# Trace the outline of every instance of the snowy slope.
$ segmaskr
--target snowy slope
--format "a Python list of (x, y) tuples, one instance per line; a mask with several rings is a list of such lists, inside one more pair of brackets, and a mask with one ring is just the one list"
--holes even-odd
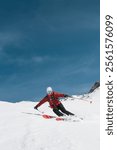
[[(74, 96), (75, 98), (74, 100), (70, 100), (62, 101), (62, 102), (67, 109), (75, 114), (84, 118), (84, 120), (80, 122), (66, 122), (60, 121), (58, 122), (53, 119), (47, 120), (35, 114), (38, 114), (38, 112), (32, 108), (37, 104), (34, 102), (27, 102), (23, 101), (18, 103), (13, 104), (15, 103), (0, 102), (0, 149), (3, 150), (99, 150), (100, 141), (99, 136), (99, 102), (100, 104), (99, 100), (100, 90), (98, 89), (92, 93), (88, 95), (80, 96)], [(45, 103), (44, 105), (40, 107), (40, 110), (46, 112), (44, 113), (48, 114), (55, 115), (54, 114), (50, 108), (48, 107), (48, 103)], [(90, 104), (89, 101), (93, 101)]]

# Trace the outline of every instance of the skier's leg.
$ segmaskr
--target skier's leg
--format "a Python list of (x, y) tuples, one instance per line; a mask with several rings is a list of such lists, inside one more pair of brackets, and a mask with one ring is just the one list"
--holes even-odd
[(53, 112), (57, 115), (59, 116), (63, 116), (64, 114), (59, 111), (59, 109), (55, 108), (53, 108)]
[(58, 107), (61, 111), (67, 115), (76, 115), (66, 110), (62, 103), (58, 105)]

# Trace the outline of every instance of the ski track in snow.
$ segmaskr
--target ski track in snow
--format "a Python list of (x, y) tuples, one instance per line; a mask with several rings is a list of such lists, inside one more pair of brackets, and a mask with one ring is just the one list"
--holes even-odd
[[(76, 97), (79, 99), (62, 101), (62, 102), (67, 109), (72, 112), (79, 116), (84, 118), (84, 120), (80, 122), (71, 122), (57, 121), (54, 119), (49, 119), (47, 120), (38, 115), (34, 115), (40, 113), (33, 109), (36, 103), (34, 102), (27, 102), (23, 101), (18, 103), (13, 104), (15, 103), (0, 102), (0, 149), (3, 150), (95, 150), (99, 150), (100, 141), (99, 136), (100, 138), (99, 131), (99, 99), (100, 91), (98, 88), (97, 90), (90, 94), (84, 96), (80, 96)], [(47, 114), (54, 115), (54, 114), (50, 108), (48, 107), (48, 103), (43, 104), (39, 109)], [(89, 103), (90, 100), (92, 100), (92, 103)], [(82, 99), (86, 100), (88, 101), (83, 101)]]

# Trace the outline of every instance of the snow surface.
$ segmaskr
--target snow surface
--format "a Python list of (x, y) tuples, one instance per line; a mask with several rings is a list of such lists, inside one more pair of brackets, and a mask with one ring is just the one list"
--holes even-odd
[[(3, 150), (99, 150), (100, 148), (100, 128), (99, 130), (100, 124), (100, 118), (99, 114), (100, 106), (100, 90), (99, 88), (90, 94), (82, 95), (78, 96), (74, 96), (74, 100), (70, 100), (62, 101), (63, 105), (70, 111), (74, 113), (79, 116), (84, 118), (84, 120), (80, 122), (71, 122), (57, 121), (54, 119), (49, 119), (47, 120), (38, 115), (36, 115), (40, 113), (33, 109), (33, 107), (38, 103), (32, 102), (28, 102), (24, 101), (17, 103), (12, 103), (4, 102), (0, 101), (0, 149)], [(54, 115), (53, 111), (48, 107), (48, 103), (46, 103), (40, 107), (40, 111), (44, 111), (47, 114)], [(92, 101), (92, 103), (89, 102)]]

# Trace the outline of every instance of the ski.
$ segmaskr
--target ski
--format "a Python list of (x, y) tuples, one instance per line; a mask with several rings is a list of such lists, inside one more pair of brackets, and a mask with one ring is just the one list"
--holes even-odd
[(74, 116), (76, 117), (72, 116), (62, 116), (64, 117), (60, 116), (62, 117), (54, 116), (45, 114), (41, 114), (37, 113), (39, 114), (35, 113), (21, 112), (23, 113), (31, 115), (37, 115), (44, 118), (45, 119), (49, 120), (50, 119), (55, 119), (57, 121), (62, 121), (75, 122), (79, 122), (83, 120), (83, 118), (81, 117)]
[(60, 121), (73, 122), (80, 122), (81, 120), (80, 119), (76, 119), (66, 118), (58, 118), (60, 117), (56, 118), (56, 121)]
[(49, 119), (56, 118), (56, 116), (53, 116), (44, 114), (40, 116), (44, 117), (42, 118)]
[(57, 122), (58, 121), (62, 121), (75, 122), (79, 122), (83, 120), (83, 118), (81, 116), (80, 118), (75, 116), (76, 117), (72, 116), (66, 116), (64, 117), (57, 117), (55, 118)]
[(83, 120), (84, 119), (80, 117), (80, 118), (76, 116), (75, 117), (73, 116), (74, 117), (70, 116), (65, 116), (61, 117), (48, 115), (46, 114), (42, 114), (44, 115), (40, 115), (45, 119), (55, 119), (57, 121), (64, 121), (75, 122), (79, 122)]

